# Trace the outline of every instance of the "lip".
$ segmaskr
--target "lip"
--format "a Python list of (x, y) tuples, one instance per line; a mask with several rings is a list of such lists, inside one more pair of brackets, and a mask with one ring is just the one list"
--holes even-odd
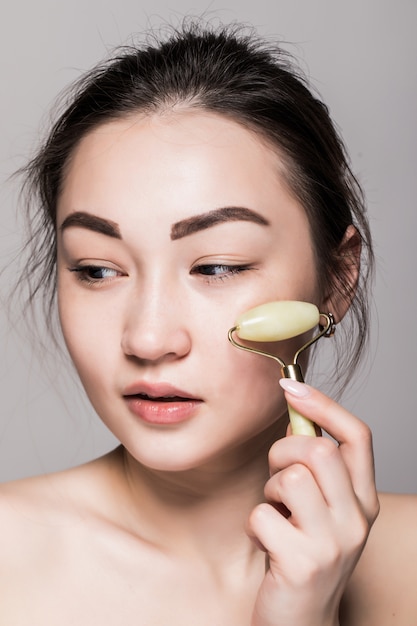
[(169, 425), (174, 425), (191, 419), (196, 413), (203, 400), (186, 391), (179, 389), (168, 383), (149, 383), (141, 381), (128, 386), (124, 391), (123, 396), (131, 412), (142, 420), (150, 424)]

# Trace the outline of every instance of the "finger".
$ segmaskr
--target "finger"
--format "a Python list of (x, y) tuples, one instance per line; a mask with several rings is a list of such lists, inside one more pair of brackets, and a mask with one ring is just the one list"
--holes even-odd
[(273, 475), (266, 484), (264, 492), (267, 501), (280, 511), (283, 503), (290, 514), (286, 516), (291, 524), (298, 528), (311, 537), (316, 538), (321, 535), (329, 535), (333, 520), (323, 494), (310, 470), (304, 464), (294, 464)]
[(281, 559), (281, 565), (285, 570), (285, 559), (290, 567), (294, 567), (294, 563), (298, 552), (297, 547), (303, 539), (300, 531), (292, 525), (271, 505), (267, 503), (261, 503), (254, 508), (249, 517), (246, 530), (248, 535), (269, 554), (271, 560), (276, 561)]
[(378, 503), (375, 486), (374, 464), (372, 448), (372, 438), (370, 430), (366, 425), (338, 404), (320, 392), (305, 384), (287, 379), (281, 379), (280, 384), (285, 389), (287, 401), (305, 416), (315, 422), (341, 444), (339, 448), (349, 472), (353, 487), (356, 494), (363, 506), (368, 519), (374, 519), (378, 510)]
[[(296, 437), (290, 437), (278, 441), (272, 447), (269, 454), (270, 472), (276, 476), (284, 475), (283, 468), (290, 469), (304, 465), (314, 483), (314, 488), (311, 495), (317, 490), (326, 509), (330, 507), (332, 517), (340, 524), (344, 524), (346, 519), (351, 518), (354, 512), (358, 510), (358, 499), (353, 486), (349, 472), (339, 449), (335, 443), (326, 438)], [(287, 501), (283, 500), (287, 507), (291, 508)], [(308, 499), (308, 493), (301, 496)], [(313, 489), (310, 483), (309, 490)]]
[(295, 589), (305, 590), (307, 581), (311, 583), (310, 572), (316, 572), (325, 555), (327, 544), (333, 544), (327, 537), (325, 544), (314, 541), (286, 520), (270, 505), (265, 502), (255, 507), (248, 520), (247, 532), (258, 544), (260, 543), (268, 554), (269, 570), (273, 572), (275, 581), (280, 578)]

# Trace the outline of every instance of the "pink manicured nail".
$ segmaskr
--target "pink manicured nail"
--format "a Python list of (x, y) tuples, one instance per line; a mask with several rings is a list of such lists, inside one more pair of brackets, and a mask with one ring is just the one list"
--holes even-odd
[(287, 378), (280, 378), (279, 382), (282, 388), (287, 392), (295, 396), (295, 397), (304, 398), (308, 397), (310, 394), (310, 390), (308, 386), (303, 383)]

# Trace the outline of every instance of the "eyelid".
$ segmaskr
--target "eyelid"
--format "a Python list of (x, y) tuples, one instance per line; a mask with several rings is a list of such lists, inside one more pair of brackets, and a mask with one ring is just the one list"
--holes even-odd
[[(106, 285), (120, 277), (128, 275), (120, 269), (109, 262), (89, 261), (81, 261), (71, 265), (66, 269), (75, 274), (78, 281), (88, 286), (100, 287)], [(102, 271), (103, 273), (114, 273), (113, 276), (92, 277), (87, 274), (95, 271), (98, 272)]]
[[(256, 269), (251, 263), (210, 262), (199, 262), (192, 267), (190, 274), (202, 276), (207, 283), (218, 281), (222, 281), (236, 277), (243, 273), (243, 272)], [(202, 271), (211, 268), (222, 268), (221, 272)]]

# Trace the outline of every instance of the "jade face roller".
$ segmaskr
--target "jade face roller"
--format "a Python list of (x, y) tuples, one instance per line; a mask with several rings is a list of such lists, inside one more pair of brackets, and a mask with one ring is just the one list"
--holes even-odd
[[(237, 319), (234, 327), (229, 330), (228, 335), (229, 341), (237, 348), (265, 356), (278, 362), (281, 367), (282, 377), (304, 382), (301, 368), (297, 361), (300, 354), (323, 336), (329, 337), (334, 334), (335, 326), (334, 319), (331, 313), (321, 313), (314, 304), (298, 301), (277, 301), (260, 305), (245, 312)], [(319, 325), (319, 332), (315, 335), (296, 352), (292, 363), (287, 365), (281, 358), (268, 352), (253, 348), (239, 343), (235, 340), (234, 335), (246, 341), (267, 342), (282, 341), (299, 335), (315, 327)], [(299, 434), (315, 436), (315, 428), (313, 423), (289, 406), (288, 410), (293, 434)]]

